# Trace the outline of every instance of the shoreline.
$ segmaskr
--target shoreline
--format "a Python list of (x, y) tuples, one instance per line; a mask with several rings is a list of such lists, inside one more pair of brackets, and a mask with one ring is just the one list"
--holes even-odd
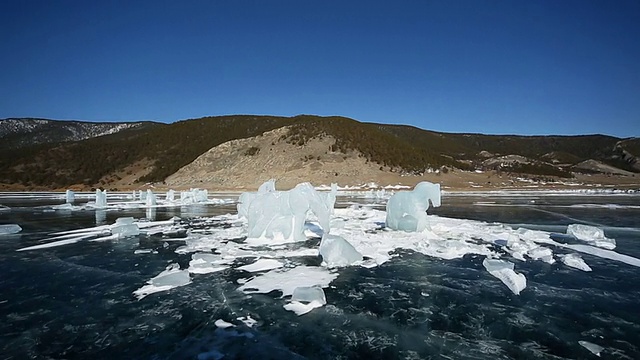
[[(628, 176), (597, 174), (577, 174), (572, 178), (544, 178), (527, 175), (500, 174), (493, 171), (489, 172), (468, 172), (457, 171), (444, 174), (404, 175), (393, 173), (386, 173), (381, 176), (353, 178), (337, 177), (328, 182), (326, 178), (322, 179), (315, 178), (311, 173), (307, 179), (299, 178), (289, 178), (285, 176), (275, 177), (277, 190), (287, 190), (302, 182), (309, 182), (316, 188), (328, 188), (332, 182), (337, 183), (340, 191), (398, 190), (413, 188), (420, 181), (427, 181), (440, 184), (443, 192), (462, 192), (466, 193), (500, 191), (566, 191), (579, 190), (584, 191), (601, 189), (616, 190), (640, 190), (640, 175)], [(262, 178), (256, 177), (252, 184), (230, 182), (224, 185), (215, 185), (202, 182), (192, 182), (187, 184), (171, 185), (160, 183), (136, 183), (117, 186), (104, 185), (99, 188), (114, 192), (127, 192), (151, 189), (155, 191), (165, 191), (172, 189), (176, 191), (187, 190), (194, 188), (205, 189), (211, 192), (222, 193), (226, 192), (237, 193), (248, 191), (256, 191), (260, 184), (270, 179), (266, 177)], [(54, 188), (43, 186), (26, 186), (19, 184), (0, 184), (0, 192), (63, 192), (68, 189), (78, 192), (94, 191), (96, 187), (77, 184), (64, 188)]]

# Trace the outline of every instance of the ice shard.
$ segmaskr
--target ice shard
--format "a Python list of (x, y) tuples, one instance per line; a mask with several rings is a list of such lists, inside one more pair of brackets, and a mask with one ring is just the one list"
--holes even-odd
[(488, 272), (495, 277), (501, 280), (514, 294), (518, 295), (526, 286), (526, 277), (522, 274), (516, 273), (514, 270), (514, 264), (510, 262), (501, 260), (491, 259), (484, 258), (483, 265)]
[(335, 267), (348, 266), (363, 260), (363, 256), (346, 240), (342, 237), (328, 234), (324, 234), (320, 244), (319, 252), (328, 267)]
[(567, 234), (573, 236), (577, 239), (588, 243), (595, 246), (611, 250), (615, 248), (616, 244), (615, 239), (611, 239), (606, 237), (603, 230), (598, 227), (580, 224), (572, 224), (567, 226)]

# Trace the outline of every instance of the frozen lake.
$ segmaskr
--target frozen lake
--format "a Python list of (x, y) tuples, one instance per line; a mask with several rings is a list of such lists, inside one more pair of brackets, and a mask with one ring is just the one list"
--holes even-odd
[[(441, 207), (429, 210), (432, 231), (420, 235), (384, 230), (384, 198), (354, 193), (338, 196), (331, 231), (346, 238), (366, 257), (362, 264), (327, 270), (317, 252), (321, 231), (313, 220), (307, 223), (307, 241), (274, 245), (250, 244), (243, 238), (243, 224), (235, 214), (237, 194), (209, 194), (210, 203), (149, 208), (128, 199), (128, 194), (109, 194), (107, 209), (91, 209), (83, 205), (93, 197), (78, 193), (74, 207), (58, 207), (64, 203), (64, 193), (0, 193), (0, 224), (19, 224), (23, 230), (18, 234), (0, 235), (0, 352), (2, 359), (46, 358), (259, 359), (577, 359), (596, 358), (595, 351), (604, 359), (640, 359), (640, 267), (640, 195), (530, 192), (514, 193), (444, 193)], [(289, 301), (287, 285), (324, 283), (327, 304), (300, 316), (284, 307)], [(526, 276), (526, 286), (518, 296), (482, 266), (487, 256), (513, 262), (515, 271)], [(564, 235), (570, 223), (597, 226), (617, 243), (613, 251), (592, 247)], [(189, 270), (188, 284), (139, 296), (135, 294), (170, 265)], [(140, 235), (112, 240), (102, 231), (123, 217), (133, 217), (142, 229)], [(568, 266), (562, 258), (569, 253), (579, 256), (593, 270), (589, 272)], [(219, 261), (203, 264), (195, 261), (199, 255), (214, 253)], [(74, 231), (79, 233), (56, 239), (52, 233)], [(68, 243), (45, 247), (60, 239)], [(519, 253), (514, 245), (530, 246)]]

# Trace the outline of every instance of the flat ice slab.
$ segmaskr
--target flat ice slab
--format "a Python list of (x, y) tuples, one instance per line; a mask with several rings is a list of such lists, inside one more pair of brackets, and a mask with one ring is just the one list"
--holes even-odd
[(140, 288), (133, 293), (139, 300), (153, 293), (165, 291), (181, 286), (188, 285), (191, 281), (188, 270), (180, 270), (179, 264), (170, 264), (166, 269), (155, 277), (147, 281), (148, 284)]
[(601, 346), (587, 341), (578, 341), (579, 344), (588, 350), (592, 353), (597, 356), (600, 356), (601, 352), (605, 349)]
[(22, 228), (17, 224), (3, 224), (5, 225), (0, 225), (0, 235), (5, 235), (14, 234), (18, 233), (22, 231)]
[(562, 262), (566, 265), (580, 270), (588, 272), (592, 271), (592, 270), (584, 261), (578, 254), (568, 254), (561, 257)]
[(285, 270), (276, 269), (254, 278), (244, 283), (239, 290), (249, 293), (268, 293), (274, 290), (280, 290), (283, 296), (287, 296), (292, 295), (295, 289), (299, 287), (312, 286), (317, 285), (321, 287), (327, 287), (339, 274), (333, 273), (324, 268), (308, 266), (299, 266), (294, 268)]

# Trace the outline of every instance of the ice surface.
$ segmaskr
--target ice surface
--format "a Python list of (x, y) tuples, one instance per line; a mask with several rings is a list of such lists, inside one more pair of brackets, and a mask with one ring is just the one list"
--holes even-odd
[(96, 189), (95, 196), (95, 206), (98, 208), (106, 208), (107, 206), (107, 200), (106, 198), (107, 194), (106, 190), (102, 190)]
[(327, 287), (339, 274), (331, 272), (324, 268), (308, 266), (298, 266), (294, 268), (282, 270), (278, 269), (270, 271), (260, 276), (258, 276), (246, 282), (239, 287), (239, 290), (249, 293), (268, 293), (274, 290), (280, 290), (284, 296), (292, 295), (296, 287), (308, 287), (316, 285), (323, 287)]
[(181, 286), (188, 285), (191, 281), (188, 270), (180, 270), (180, 266), (174, 263), (169, 265), (166, 269), (155, 277), (147, 281), (148, 284), (140, 288), (133, 293), (139, 300), (153, 293), (165, 291)]
[(275, 269), (280, 268), (285, 264), (277, 260), (273, 259), (258, 259), (257, 261), (251, 264), (246, 265), (238, 267), (238, 269), (243, 270), (249, 272), (257, 272)]
[(400, 230), (408, 232), (421, 232), (428, 227), (426, 210), (429, 208), (429, 200), (434, 207), (439, 207), (441, 203), (440, 184), (434, 184), (426, 181), (417, 184), (413, 190), (409, 191), (399, 191), (389, 198), (386, 207), (387, 214), (385, 223), (387, 227), (393, 230)]
[(515, 294), (518, 295), (526, 286), (526, 280), (525, 275), (514, 272), (514, 264), (507, 261), (484, 258), (483, 265), (490, 274), (499, 279)]
[(598, 227), (580, 224), (572, 224), (567, 226), (567, 234), (573, 236), (579, 240), (583, 241), (596, 246), (611, 250), (615, 248), (616, 244), (615, 239), (611, 239), (606, 237), (603, 230)]
[(188, 271), (191, 273), (203, 274), (215, 272), (224, 270), (228, 268), (230, 263), (233, 263), (234, 258), (230, 258), (224, 259), (221, 255), (217, 254), (203, 253), (197, 253), (192, 255), (192, 260), (190, 261)]
[(66, 203), (71, 204), (75, 202), (75, 193), (71, 190), (66, 190), (65, 195)]
[(260, 187), (257, 193), (245, 193), (240, 196), (238, 207), (238, 216), (247, 218), (247, 239), (272, 239), (280, 242), (287, 241), (299, 241), (307, 239), (304, 233), (304, 223), (310, 210), (315, 214), (324, 232), (328, 233), (330, 229), (330, 217), (335, 201), (336, 187), (334, 186), (329, 194), (318, 193), (309, 183), (298, 184), (294, 189), (287, 191), (274, 191), (274, 181), (268, 181)]
[(16, 234), (22, 231), (22, 228), (17, 224), (2, 224), (4, 225), (0, 225), (0, 235)]
[(584, 260), (577, 254), (569, 254), (561, 256), (561, 258), (562, 262), (566, 265), (580, 270), (589, 272), (593, 270), (584, 262)]
[(348, 266), (363, 260), (363, 256), (346, 240), (342, 237), (328, 234), (324, 234), (320, 243), (319, 252), (323, 259), (324, 263), (329, 267), (335, 267)]
[(600, 356), (601, 352), (605, 349), (601, 346), (587, 341), (581, 341), (583, 340), (577, 342), (579, 343), (579, 344), (588, 350), (592, 353), (597, 356)]
[(155, 195), (152, 190), (148, 189), (145, 201), (146, 206), (156, 206), (157, 204), (157, 200)]

